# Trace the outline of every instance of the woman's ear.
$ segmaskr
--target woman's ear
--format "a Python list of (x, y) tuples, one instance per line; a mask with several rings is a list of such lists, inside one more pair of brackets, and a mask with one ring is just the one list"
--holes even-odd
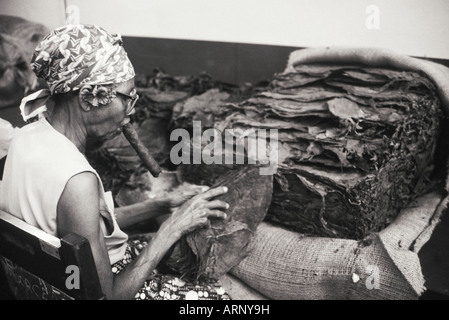
[(88, 85), (86, 86), (84, 86), (79, 90), (78, 95), (78, 100), (81, 107), (83, 111), (89, 111), (91, 110), (93, 106), (90, 99), (87, 97), (92, 96), (92, 93), (93, 87)]
[(79, 103), (82, 109), (82, 110), (86, 111), (90, 111), (92, 108), (91, 104), (87, 101), (83, 100), (80, 96), (81, 95), (78, 95)]

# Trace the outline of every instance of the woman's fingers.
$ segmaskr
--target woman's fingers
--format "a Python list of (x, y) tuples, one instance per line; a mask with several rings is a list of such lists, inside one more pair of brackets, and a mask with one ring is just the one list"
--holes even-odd
[(212, 189), (196, 196), (187, 202), (174, 213), (175, 219), (180, 223), (183, 234), (192, 231), (197, 228), (207, 225), (209, 222), (209, 218), (213, 218), (226, 219), (227, 217), (226, 213), (222, 211), (228, 209), (229, 205), (225, 201), (219, 200), (208, 200), (228, 191), (226, 187), (220, 187)]
[(210, 218), (217, 218), (226, 219), (227, 217), (226, 213), (222, 211), (218, 210), (208, 210), (207, 213), (207, 217)]
[(199, 194), (203, 193), (209, 189), (209, 187), (203, 185), (183, 184), (182, 184), (172, 191), (167, 197), (168, 203), (171, 207), (175, 207), (179, 206), (183, 204), (188, 200)]
[(197, 185), (196, 188), (198, 188), (199, 192), (197, 193), (200, 193), (208, 191), (210, 188), (209, 186), (203, 185)]
[(183, 192), (183, 193), (195, 195), (205, 192), (210, 189), (208, 186), (200, 185), (186, 184), (188, 185), (181, 185), (181, 186), (177, 188)]
[(216, 187), (218, 188), (213, 188), (203, 193), (198, 195), (197, 197), (200, 199), (208, 200), (218, 196), (224, 194), (228, 191), (228, 188), (226, 187)]
[(229, 208), (229, 204), (227, 202), (220, 200), (210, 200), (212, 201), (208, 201), (203, 204), (203, 207), (210, 209), (227, 209)]

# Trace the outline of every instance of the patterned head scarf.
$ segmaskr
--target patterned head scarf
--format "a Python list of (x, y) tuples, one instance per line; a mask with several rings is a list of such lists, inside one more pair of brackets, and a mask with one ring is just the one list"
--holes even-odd
[(45, 80), (49, 88), (38, 91), (24, 98), (20, 107), (22, 116), (25, 121), (47, 110), (45, 105), (52, 94), (63, 93), (79, 90), (86, 85), (103, 85), (120, 83), (132, 79), (135, 75), (134, 69), (122, 45), (122, 41), (120, 35), (112, 35), (100, 27), (91, 25), (67, 25), (54, 30), (43, 39), (36, 48), (31, 61), (31, 68), (37, 76)]

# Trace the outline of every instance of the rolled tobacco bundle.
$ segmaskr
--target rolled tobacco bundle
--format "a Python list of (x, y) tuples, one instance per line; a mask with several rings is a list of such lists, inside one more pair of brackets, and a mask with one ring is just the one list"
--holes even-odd
[(205, 280), (212, 279), (217, 280), (247, 256), (248, 248), (257, 227), (264, 219), (271, 201), (273, 186), (273, 176), (259, 174), (258, 166), (246, 166), (238, 170), (230, 171), (216, 180), (214, 187), (223, 186), (228, 186), (228, 192), (214, 199), (226, 201), (229, 205), (226, 219), (210, 219), (210, 224), (186, 235), (177, 242), (159, 265), (159, 269), (176, 273), (184, 278), (194, 280)]

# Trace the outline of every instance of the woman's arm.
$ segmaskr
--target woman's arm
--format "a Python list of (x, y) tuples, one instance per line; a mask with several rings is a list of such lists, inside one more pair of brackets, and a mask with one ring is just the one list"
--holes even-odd
[(62, 237), (70, 232), (74, 232), (88, 239), (90, 243), (101, 285), (107, 299), (132, 299), (169, 249), (182, 235), (206, 224), (209, 217), (225, 218), (225, 214), (220, 210), (229, 207), (222, 201), (216, 200), (208, 201), (212, 198), (227, 191), (222, 188), (212, 189), (191, 199), (178, 208), (161, 226), (158, 232), (152, 240), (142, 251), (136, 259), (117, 275), (113, 274), (103, 234), (100, 227), (99, 199), (98, 190), (98, 179), (93, 173), (83, 172), (71, 178), (68, 182), (61, 196), (58, 206), (57, 224), (58, 228), (58, 236)]
[(114, 276), (111, 270), (111, 265), (104, 238), (100, 225), (100, 219), (102, 219), (99, 209), (98, 178), (92, 173), (88, 172), (83, 172), (71, 178), (68, 182), (61, 196), (58, 206), (57, 222), (58, 230), (58, 236), (62, 237), (70, 232), (74, 232), (88, 239), (91, 246), (101, 285), (104, 293), (108, 299), (132, 299), (147, 278), (165, 253), (176, 240), (173, 236), (168, 235), (162, 239), (158, 234), (149, 245), (149, 249), (142, 252), (143, 254), (142, 258), (129, 266), (119, 274)]
[(120, 228), (125, 228), (141, 222), (145, 221), (149, 219), (156, 218), (162, 215), (172, 213), (172, 208), (170, 204), (167, 199), (150, 199), (144, 201), (129, 205), (121, 207), (115, 208), (115, 214), (117, 222)]
[(178, 207), (197, 194), (207, 191), (209, 189), (207, 186), (187, 184), (183, 184), (175, 189), (166, 196), (161, 198), (154, 199), (150, 199), (137, 203), (121, 207), (115, 208), (115, 215), (120, 228), (125, 228), (133, 225), (137, 223), (146, 221), (146, 220), (159, 217), (159, 216), (172, 213), (174, 208)]

